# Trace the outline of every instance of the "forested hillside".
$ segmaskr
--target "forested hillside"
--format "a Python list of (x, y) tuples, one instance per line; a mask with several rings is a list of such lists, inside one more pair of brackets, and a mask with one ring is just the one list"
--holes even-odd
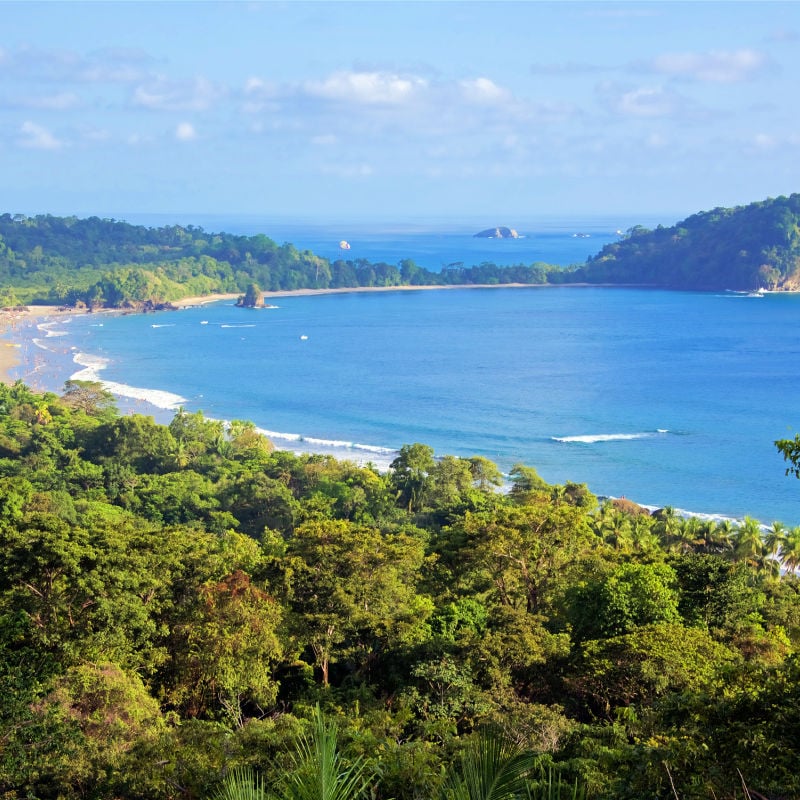
[(595, 798), (742, 798), (742, 777), (755, 797), (800, 797), (796, 747), (800, 737), (800, 531), (775, 524), (765, 538), (753, 519), (738, 525), (679, 519), (669, 508), (651, 516), (627, 500), (599, 504), (583, 484), (547, 485), (530, 466), (514, 468), (510, 493), (497, 492), (501, 474), (486, 458), (438, 458), (422, 443), (402, 447), (388, 474), (325, 457), (278, 452), (247, 422), (222, 423), (180, 410), (167, 427), (139, 415), (120, 416), (100, 386), (75, 382), (60, 396), (35, 394), (20, 383), (0, 387), (0, 786), (4, 798), (211, 798), (238, 768), (249, 768), (269, 788), (292, 776), (309, 779), (294, 754), (298, 737), (312, 729), (316, 705), (339, 726), (340, 768), (368, 765), (368, 795), (376, 800), (479, 796), (456, 791), (450, 778), (480, 731), (491, 728), (527, 760), (515, 796), (583, 796)]
[(300, 251), (289, 243), (279, 245), (265, 235), (247, 236), (207, 232), (195, 226), (151, 228), (108, 219), (11, 215), (0, 215), (0, 306), (12, 306), (18, 303), (59, 304), (117, 308), (146, 303), (161, 303), (193, 295), (245, 292), (252, 284), (265, 291), (411, 285), (439, 285), (461, 283), (544, 283), (553, 267), (541, 263), (504, 268), (488, 263), (433, 273), (406, 259), (394, 265), (362, 259), (329, 261), (308, 251)]
[(569, 280), (603, 283), (637, 284), (680, 289), (752, 291), (758, 289), (800, 289), (800, 193), (734, 208), (720, 208), (696, 214), (672, 226), (648, 230), (642, 227), (634, 227), (623, 240), (607, 245), (582, 268), (572, 273)]
[(208, 232), (196, 226), (149, 228), (109, 219), (12, 215), (0, 215), (0, 307), (24, 303), (79, 305), (117, 308), (162, 303), (192, 295), (246, 291), (250, 286), (265, 291), (417, 285), (587, 283), (632, 284), (680, 289), (714, 290), (800, 289), (800, 193), (735, 208), (720, 208), (694, 215), (674, 226), (648, 230), (637, 225), (624, 239), (607, 245), (581, 268), (564, 269), (540, 262), (503, 267), (487, 262), (475, 265), (459, 265), (434, 273), (405, 258), (396, 264), (360, 259), (331, 261), (287, 243), (279, 245), (266, 235), (247, 236)]

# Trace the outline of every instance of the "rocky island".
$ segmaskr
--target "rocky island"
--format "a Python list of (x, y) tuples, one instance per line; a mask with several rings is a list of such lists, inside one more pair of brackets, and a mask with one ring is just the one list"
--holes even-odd
[(474, 238), (510, 238), (515, 239), (519, 238), (518, 232), (514, 229), (502, 226), (484, 230), (478, 233), (474, 234)]

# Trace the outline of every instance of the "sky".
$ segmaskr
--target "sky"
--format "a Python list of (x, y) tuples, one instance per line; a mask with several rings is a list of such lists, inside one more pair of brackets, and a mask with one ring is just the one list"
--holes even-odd
[(379, 2), (70, 2), (0, 2), (0, 213), (52, 213), (124, 218), (133, 214), (246, 214), (310, 220), (486, 218), (487, 226), (537, 216), (621, 214), (676, 221), (695, 212), (800, 191), (800, 2)]

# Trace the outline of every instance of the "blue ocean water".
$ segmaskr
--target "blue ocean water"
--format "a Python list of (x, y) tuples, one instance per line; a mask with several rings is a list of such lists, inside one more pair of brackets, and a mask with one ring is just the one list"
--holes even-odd
[[(507, 472), (518, 461), (535, 467), (548, 482), (585, 481), (594, 492), (701, 513), (800, 524), (800, 482), (784, 476), (784, 463), (772, 442), (799, 431), (800, 296), (782, 294), (753, 298), (735, 294), (689, 293), (627, 289), (531, 287), (296, 296), (274, 299), (275, 309), (239, 309), (228, 303), (154, 315), (87, 315), (52, 323), (33, 349), (47, 358), (46, 379), (53, 389), (84, 366), (82, 377), (100, 376), (143, 412), (178, 403), (216, 418), (253, 420), (281, 446), (325, 451), (386, 466), (401, 445), (417, 441), (432, 445), (438, 454), (485, 455)], [(386, 235), (385, 251), (415, 258), (429, 248), (442, 257), (468, 261), (474, 240), (433, 244), (428, 233)], [(576, 244), (593, 253), (603, 233), (577, 239), (567, 230), (548, 233), (569, 259)]]

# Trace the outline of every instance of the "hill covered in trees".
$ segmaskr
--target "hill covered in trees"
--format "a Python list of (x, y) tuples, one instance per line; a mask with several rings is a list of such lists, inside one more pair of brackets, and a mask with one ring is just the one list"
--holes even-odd
[(659, 227), (654, 230), (638, 227), (631, 229), (623, 240), (607, 245), (583, 267), (572, 272), (568, 280), (594, 283), (633, 284), (679, 289), (712, 290), (800, 289), (800, 194), (793, 194), (733, 208), (719, 208), (693, 215), (671, 227)]
[(330, 260), (287, 243), (279, 245), (264, 234), (249, 236), (208, 232), (192, 225), (149, 228), (111, 219), (12, 215), (0, 215), (0, 306), (31, 303), (120, 308), (162, 303), (192, 295), (281, 290), (438, 285), (583, 283), (630, 284), (677, 289), (710, 290), (800, 289), (800, 193), (735, 208), (719, 208), (694, 215), (670, 227), (633, 227), (623, 239), (607, 245), (583, 266), (564, 269), (541, 262), (503, 266), (488, 262), (470, 266), (458, 264), (433, 272), (406, 258), (396, 264), (342, 259)]
[(753, 519), (737, 525), (679, 518), (668, 509), (652, 515), (628, 501), (599, 503), (583, 484), (547, 485), (530, 466), (514, 467), (510, 492), (496, 491), (502, 476), (485, 458), (438, 458), (422, 443), (402, 447), (387, 474), (326, 457), (279, 452), (247, 422), (224, 423), (180, 410), (166, 427), (140, 415), (118, 416), (111, 396), (95, 384), (71, 382), (62, 396), (34, 393), (20, 383), (0, 387), (0, 790), (4, 798), (187, 800), (214, 797), (227, 776), (253, 769), (269, 789), (310, 780), (295, 745), (314, 727), (316, 705), (339, 727), (338, 775), (367, 766), (364, 797), (400, 800), (489, 796), (448, 780), (485, 729), (497, 730), (525, 774), (501, 798), (741, 798), (742, 775), (754, 797), (800, 797), (796, 744), (800, 739), (800, 531), (775, 524), (765, 537)]
[(312, 289), (492, 283), (544, 283), (556, 268), (542, 263), (504, 267), (486, 263), (471, 267), (457, 267), (436, 274), (405, 258), (396, 265), (363, 259), (331, 261), (287, 243), (279, 245), (266, 235), (249, 236), (207, 232), (200, 227), (172, 225), (155, 229), (110, 219), (12, 215), (0, 215), (0, 306), (34, 303), (118, 308), (146, 303), (161, 303), (192, 295), (245, 292), (253, 285), (264, 291)]

